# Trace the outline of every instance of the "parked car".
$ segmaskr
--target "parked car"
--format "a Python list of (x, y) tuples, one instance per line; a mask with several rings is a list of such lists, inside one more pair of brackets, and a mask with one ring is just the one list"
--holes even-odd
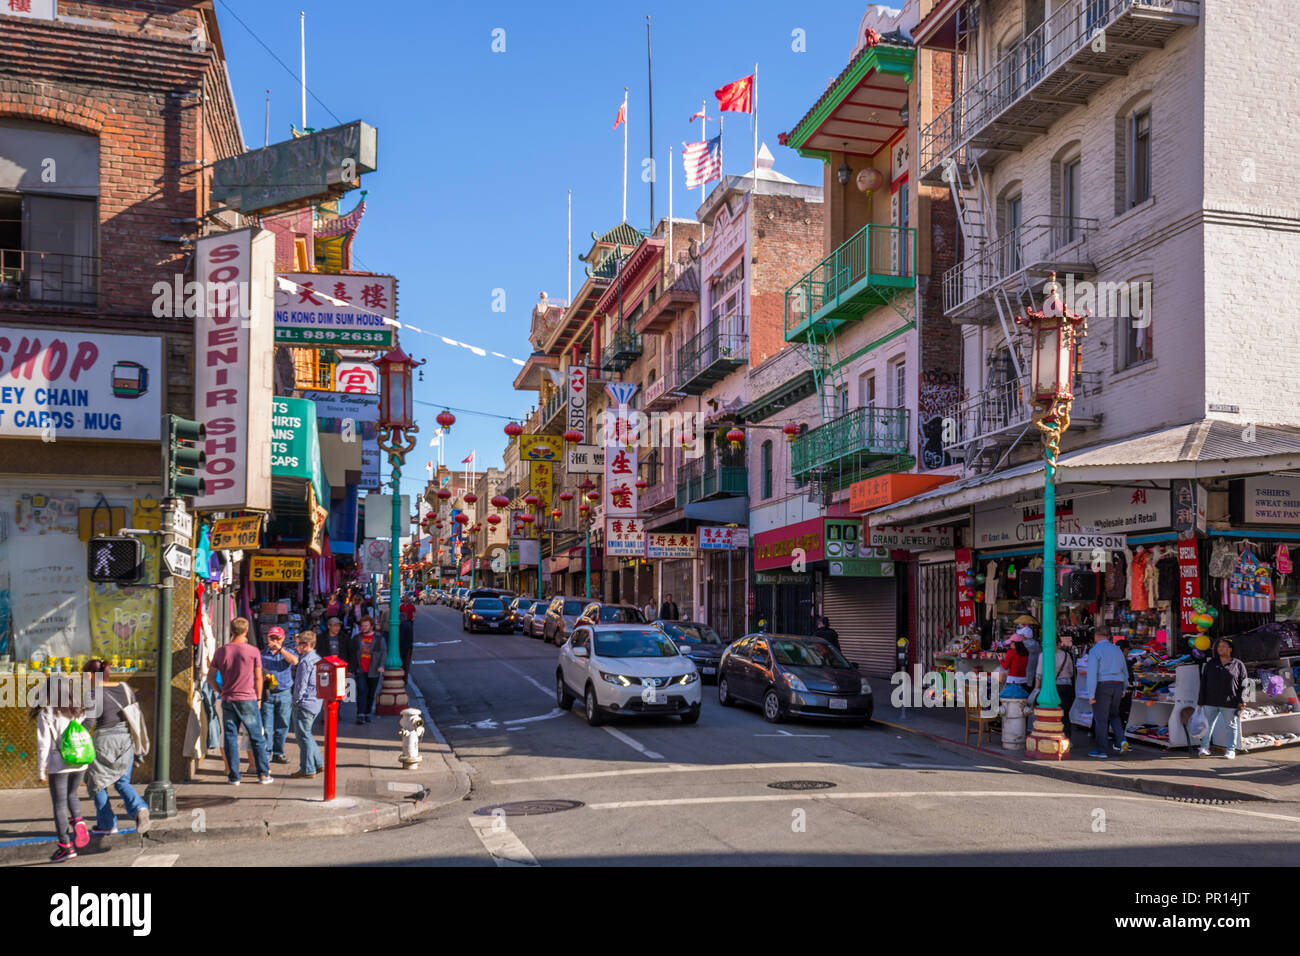
[(768, 721), (778, 723), (790, 715), (840, 719), (867, 724), (873, 715), (873, 700), (870, 684), (832, 645), (818, 638), (772, 634), (748, 635), (725, 650), (719, 666), (718, 697), (722, 705), (731, 706), (737, 702), (757, 704)]
[(513, 625), (507, 614), (506, 604), (500, 599), (494, 596), (481, 596), (469, 600), (462, 613), (462, 624), (463, 630), (473, 633), (480, 630), (493, 631), (504, 633), (513, 633)]
[(455, 595), (452, 607), (458, 610), (463, 610), (465, 605), (466, 596), (468, 589), (464, 588), (457, 588), (454, 593)]
[(530, 606), (533, 599), (517, 597), (507, 601), (507, 612), (514, 630), (521, 630), (523, 615), (525, 607)]
[(633, 606), (617, 604), (608, 604), (601, 602), (590, 602), (584, 607), (579, 619), (593, 624), (614, 623), (647, 624), (643, 613), (640, 609)]
[(520, 624), (522, 633), (531, 638), (543, 638), (545, 614), (549, 602), (543, 600), (529, 599), (521, 599)]
[(544, 614), (543, 639), (548, 643), (553, 643), (559, 646), (564, 644), (588, 602), (582, 598), (560, 596), (552, 599)]
[(702, 682), (717, 683), (721, 658), (728, 645), (723, 640), (711, 627), (701, 622), (660, 619), (653, 622), (653, 626), (660, 628), (672, 638), (682, 652), (693, 661), (701, 675)]
[(578, 697), (582, 699), (587, 723), (597, 727), (611, 716), (656, 714), (679, 715), (685, 724), (697, 723), (702, 703), (699, 676), (693, 663), (680, 653), (675, 643), (661, 630), (644, 625), (580, 623), (561, 647), (556, 673), (557, 706), (567, 711)]
[(497, 589), (493, 588), (478, 587), (478, 588), (469, 589), (465, 599), (466, 603), (470, 602), (479, 597), (489, 597), (501, 599), (508, 604), (508, 600), (504, 599), (501, 594)]

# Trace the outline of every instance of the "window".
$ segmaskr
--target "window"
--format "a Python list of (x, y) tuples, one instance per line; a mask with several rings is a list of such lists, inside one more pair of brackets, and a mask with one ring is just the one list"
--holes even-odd
[(1148, 108), (1132, 115), (1129, 121), (1129, 209), (1151, 199), (1151, 166), (1152, 160), (1151, 127), (1151, 114)]
[(1002, 275), (1007, 276), (1021, 269), (1020, 238), (1019, 234), (1022, 221), (1022, 198), (1019, 194), (1005, 199), (1005, 219), (1007, 239), (1002, 251)]
[(865, 373), (859, 378), (860, 406), (870, 408), (876, 406), (876, 378), (874, 373)]
[(849, 398), (847, 385), (836, 386), (835, 393), (835, 405), (838, 415), (842, 415), (847, 414), (849, 407)]
[(894, 408), (905, 407), (907, 391), (906, 364), (905, 359), (900, 359), (891, 366), (889, 403), (889, 407)]
[(1080, 216), (1081, 200), (1081, 158), (1076, 158), (1062, 164), (1061, 197), (1061, 214), (1063, 218), (1060, 235), (1060, 244), (1068, 244), (1076, 239), (1077, 221)]
[(762, 458), (762, 499), (772, 498), (773, 490), (773, 443), (770, 439), (762, 444), (761, 452)]
[(1119, 321), (1124, 332), (1120, 338), (1123, 343), (1122, 368), (1128, 368), (1153, 360), (1153, 325), (1151, 307), (1151, 287), (1150, 280), (1130, 282), (1127, 298), (1128, 310), (1119, 309), (1120, 315)]
[(1027, 86), (1033, 86), (1042, 76), (1044, 64), (1044, 44), (1045, 32), (1040, 29), (1044, 21), (1045, 13), (1045, 0), (1026, 0), (1024, 7), (1024, 20), (1026, 71)]

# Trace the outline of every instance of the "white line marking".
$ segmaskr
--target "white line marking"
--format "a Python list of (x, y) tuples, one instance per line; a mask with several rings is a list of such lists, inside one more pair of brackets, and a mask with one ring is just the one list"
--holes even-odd
[(426, 659), (424, 660), (412, 661), (412, 666), (421, 665), (431, 664), (435, 664), (438, 662), (434, 659)]
[(564, 716), (566, 712), (557, 707), (548, 713), (543, 715), (509, 720), (501, 722), (506, 725), (529, 723), (552, 719), (559, 717)]
[(172, 867), (178, 859), (179, 854), (153, 854), (137, 857), (131, 864), (132, 867)]
[(430, 647), (451, 644), (457, 644), (462, 642), (459, 638), (455, 640), (425, 643), (414, 643), (412, 647)]
[(1000, 773), (1016, 773), (1008, 768), (977, 765), (890, 765), (868, 761), (833, 763), (835, 762), (807, 762), (744, 763), (715, 765), (689, 765), (671, 764), (660, 766), (641, 766), (619, 770), (547, 775), (527, 778), (510, 778), (492, 781), (492, 785), (507, 785), (652, 774), (724, 771), (731, 770), (789, 770), (805, 768), (839, 769), (844, 768), (893, 770), (902, 769), (921, 769), (963, 771), (980, 771)]
[(817, 738), (828, 739), (830, 735), (808, 734), (795, 734), (788, 731), (779, 730), (775, 733), (769, 734), (753, 734), (754, 737), (801, 738)]
[(504, 817), (469, 816), (468, 821), (476, 834), (497, 866), (539, 866), (538, 862), (518, 837), (507, 827), (503, 825)]
[(642, 744), (623, 732), (608, 726), (602, 728), (612, 736), (619, 740), (649, 759), (658, 760), (664, 760), (663, 755), (648, 749)]

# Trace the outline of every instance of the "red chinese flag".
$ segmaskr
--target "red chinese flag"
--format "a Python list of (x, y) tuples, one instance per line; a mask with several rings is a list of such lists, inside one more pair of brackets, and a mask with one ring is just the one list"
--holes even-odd
[(615, 124), (612, 126), (615, 130), (626, 121), (626, 104), (620, 104)]
[(754, 76), (751, 75), (727, 85), (715, 92), (721, 111), (747, 112), (753, 112), (753, 86)]

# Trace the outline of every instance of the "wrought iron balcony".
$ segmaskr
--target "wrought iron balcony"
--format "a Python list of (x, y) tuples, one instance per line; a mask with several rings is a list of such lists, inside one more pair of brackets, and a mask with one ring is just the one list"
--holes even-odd
[(641, 336), (625, 328), (620, 328), (615, 331), (611, 339), (602, 351), (601, 358), (601, 369), (607, 371), (620, 372), (625, 370), (641, 355), (643, 348)]
[(567, 406), (567, 389), (558, 389), (542, 407), (539, 417), (540, 427), (544, 430), (550, 427), (561, 413)]
[(908, 453), (910, 411), (905, 408), (884, 408), (860, 407), (796, 437), (792, 447), (792, 473), (797, 477), (827, 466), (838, 464), (849, 468), (869, 465), (871, 460)]
[(26, 303), (68, 306), (95, 306), (98, 301), (97, 289), (100, 266), (99, 257), (9, 249), (0, 249), (0, 303)]
[(1069, 275), (1092, 275), (1096, 272), (1088, 247), (1089, 236), (1098, 229), (1098, 220), (1075, 217), (1040, 215), (1031, 218), (975, 252), (945, 272), (943, 279), (943, 301), (945, 314), (955, 318), (970, 310), (963, 307), (976, 302), (1008, 279), (1043, 276), (1055, 271), (1062, 280)]
[(823, 335), (850, 321), (858, 320), (875, 307), (886, 304), (901, 290), (915, 288), (916, 229), (899, 226), (867, 225), (844, 243), (785, 292), (785, 337), (787, 341), (804, 341), (815, 331)]
[(640, 507), (644, 511), (653, 510), (674, 499), (675, 485), (671, 484), (666, 481), (661, 481), (648, 486), (639, 496)]
[[(945, 451), (955, 450), (974, 442), (994, 437), (1002, 433), (1028, 425), (1032, 419), (1032, 409), (1025, 399), (1025, 392), (1019, 383), (1014, 381), (984, 389), (977, 394), (942, 411), (944, 431), (941, 437)], [(1072, 427), (1082, 427), (1094, 422), (1100, 410), (1096, 406), (1096, 397), (1102, 391), (1102, 377), (1099, 371), (1082, 371), (1077, 373), (1074, 391), (1076, 396), (1072, 412)]]
[(676, 389), (687, 394), (701, 394), (739, 367), (747, 364), (749, 355), (748, 317), (744, 315), (733, 315), (711, 322), (678, 350)]
[(748, 475), (745, 466), (722, 465), (719, 460), (704, 457), (686, 462), (678, 469), (676, 503), (677, 507), (683, 507), (688, 503), (719, 497), (747, 496), (748, 492)]
[(1147, 53), (1161, 47), (1176, 30), (1199, 19), (1199, 0), (1080, 0), (1060, 5), (1044, 22), (999, 56), (988, 71), (971, 84), (963, 94), (919, 132), (919, 167), (923, 181), (940, 182), (945, 161), (966, 145), (987, 151), (994, 157), (1023, 148), (1074, 107), (1088, 103), (1095, 93), (1117, 76), (1122, 76)]

